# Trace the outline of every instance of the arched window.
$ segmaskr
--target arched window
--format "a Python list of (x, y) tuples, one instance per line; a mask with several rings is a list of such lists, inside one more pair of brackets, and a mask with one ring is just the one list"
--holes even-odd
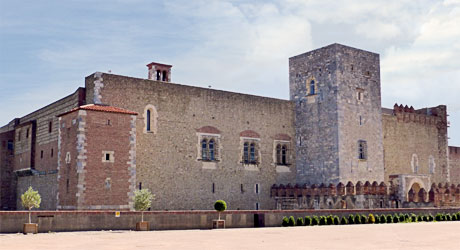
[(285, 145), (283, 145), (281, 149), (281, 164), (286, 165), (287, 161), (286, 160), (286, 155), (287, 149)]
[(276, 161), (278, 164), (281, 163), (281, 157), (282, 159), (281, 154), (281, 146), (279, 143), (276, 147)]
[(208, 146), (209, 160), (213, 161), (214, 159), (215, 161), (214, 146), (214, 141), (212, 138), (209, 142)]
[(203, 160), (207, 160), (208, 158), (207, 142), (206, 138), (205, 140), (204, 138), (201, 143), (202, 145), (202, 158)]
[(255, 145), (256, 144), (252, 143), (250, 145), (250, 162), (253, 163), (256, 161), (255, 158)]
[(243, 154), (243, 162), (245, 163), (249, 163), (249, 143), (245, 142), (247, 143), (244, 143)]
[(152, 111), (148, 110), (146, 112), (146, 119), (147, 123), (146, 126), (146, 130), (150, 132), (151, 130), (151, 112)]
[(315, 81), (313, 80), (311, 80), (310, 85), (310, 95), (316, 94), (315, 93)]

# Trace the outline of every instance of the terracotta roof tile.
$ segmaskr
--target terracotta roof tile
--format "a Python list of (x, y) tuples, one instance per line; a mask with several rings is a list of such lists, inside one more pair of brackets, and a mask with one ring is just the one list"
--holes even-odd
[(85, 105), (74, 108), (69, 111), (59, 115), (57, 116), (62, 116), (69, 113), (79, 110), (86, 110), (104, 112), (115, 113), (128, 114), (132, 115), (136, 115), (139, 113), (132, 111), (116, 107), (103, 105), (93, 104), (87, 104), (89, 105)]

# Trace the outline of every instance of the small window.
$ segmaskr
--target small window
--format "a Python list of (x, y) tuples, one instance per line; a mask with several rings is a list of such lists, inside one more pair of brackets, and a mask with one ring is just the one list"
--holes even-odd
[(259, 203), (257, 201), (255, 204), (255, 209), (258, 210), (259, 210)]
[(359, 119), (359, 124), (361, 127), (362, 123), (362, 116), (360, 114)]
[(108, 153), (106, 153), (105, 156), (106, 161), (110, 161), (110, 154)]
[(147, 125), (146, 124), (146, 129), (149, 133), (151, 130), (151, 112), (152, 111), (148, 110), (146, 112), (146, 119)]
[(14, 149), (14, 145), (12, 140), (8, 140), (7, 146), (8, 150), (13, 150)]
[(49, 133), (53, 132), (52, 131), (52, 121), (50, 121), (48, 125), (49, 125), (48, 128)]
[(364, 89), (358, 88), (356, 90), (356, 97), (358, 101), (359, 102), (363, 102), (364, 98)]
[(309, 89), (309, 93), (310, 95), (314, 95), (316, 93), (315, 86), (315, 82), (316, 81), (312, 80), (311, 79)]
[(26, 131), (26, 138), (30, 137), (29, 136), (29, 128), (27, 128)]
[(22, 134), (20, 130), (18, 132), (18, 141), (21, 141), (21, 134)]
[(358, 143), (358, 159), (362, 160), (366, 160), (367, 158), (367, 145), (366, 141), (362, 140), (359, 140)]
[(244, 193), (244, 188), (243, 184), (240, 184), (240, 189), (241, 193)]
[(167, 73), (168, 72), (164, 71), (162, 73), (162, 81), (167, 81)]
[(143, 189), (142, 188), (142, 182), (139, 182), (139, 190)]
[(41, 155), (40, 157), (43, 158), (43, 153), (44, 153), (42, 149), (41, 152), (40, 156)]
[(69, 193), (69, 187), (70, 183), (69, 182), (69, 178), (67, 178), (66, 181), (66, 193)]
[(215, 193), (215, 183), (212, 183), (212, 193)]
[(258, 194), (259, 194), (259, 184), (255, 184), (255, 193)]
[(102, 151), (102, 162), (109, 163), (114, 163), (114, 151)]
[(111, 126), (109, 125), (111, 125), (111, 120), (109, 118), (107, 121), (107, 125)]
[(54, 149), (52, 147), (50, 156), (53, 157), (54, 155)]

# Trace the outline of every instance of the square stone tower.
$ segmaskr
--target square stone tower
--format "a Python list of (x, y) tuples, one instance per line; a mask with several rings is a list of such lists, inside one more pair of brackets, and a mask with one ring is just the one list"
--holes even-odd
[(353, 48), (338, 44), (334, 44), (289, 58), (290, 99), (295, 103), (296, 154), (297, 182), (311, 184), (348, 182), (383, 181), (384, 175), (382, 125), (379, 55), (374, 53)]

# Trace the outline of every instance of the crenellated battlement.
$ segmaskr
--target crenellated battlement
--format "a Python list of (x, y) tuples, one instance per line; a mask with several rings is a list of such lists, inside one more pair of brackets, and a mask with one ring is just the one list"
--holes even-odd
[(400, 186), (392, 182), (388, 185), (383, 182), (380, 183), (367, 181), (363, 184), (360, 180), (355, 184), (348, 182), (345, 186), (342, 182), (336, 185), (332, 184), (311, 185), (303, 184), (272, 185), (271, 190), (271, 197), (275, 199), (277, 204), (277, 209), (299, 209), (303, 208), (308, 209), (340, 209), (371, 208), (423, 207), (429, 207), (433, 206), (437, 207), (454, 206), (460, 205), (460, 185), (444, 183), (437, 184), (433, 183), (429, 191), (422, 188), (418, 190), (410, 189), (405, 197), (399, 197), (398, 191)]
[(447, 116), (446, 109), (444, 105), (442, 105), (435, 107), (428, 108), (416, 109), (412, 106), (405, 105), (401, 104), (399, 105), (396, 103), (393, 107), (393, 115), (397, 117), (397, 121), (404, 122), (410, 122), (447, 127)]

